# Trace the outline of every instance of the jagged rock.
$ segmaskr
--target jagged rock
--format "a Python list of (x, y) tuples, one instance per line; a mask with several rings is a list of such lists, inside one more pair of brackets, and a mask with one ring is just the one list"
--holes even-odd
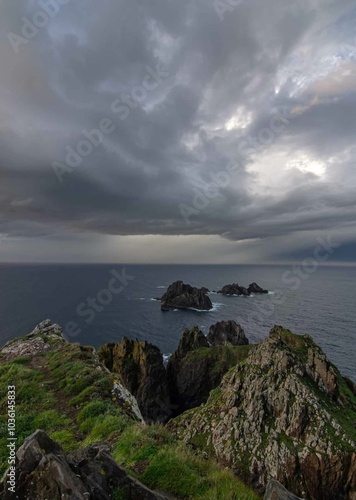
[(268, 292), (268, 290), (261, 288), (257, 283), (253, 282), (254, 283), (250, 284), (248, 288), (249, 294), (267, 294)]
[(223, 376), (244, 354), (231, 346), (226, 346), (210, 347), (205, 336), (196, 325), (194, 328), (184, 330), (178, 349), (170, 358), (167, 367), (168, 382), (170, 387), (171, 401), (175, 408), (175, 414), (197, 406), (207, 401), (210, 391), (218, 386)]
[(225, 376), (219, 387), (213, 392), (205, 405), (179, 417), (168, 424), (186, 442), (198, 442), (207, 449), (212, 449), (220, 462), (242, 476), (256, 489), (263, 493), (271, 477), (275, 478), (296, 495), (314, 500), (354, 500), (356, 496), (356, 469), (355, 436), (356, 406), (354, 396), (337, 369), (329, 362), (319, 347), (306, 335), (298, 336), (280, 327), (274, 327), (266, 340), (252, 348), (246, 361), (239, 364)]
[(137, 340), (130, 340), (125, 337), (120, 343), (114, 344), (106, 344), (100, 348), (98, 352), (99, 358), (110, 371), (118, 374), (118, 379), (136, 399), (141, 412), (146, 422), (156, 421), (163, 422), (167, 420), (171, 414), (169, 399), (169, 391), (167, 381), (166, 373), (161, 352), (157, 347), (147, 342), (141, 342)]
[(304, 500), (289, 492), (282, 484), (275, 480), (270, 480), (267, 486), (265, 494), (263, 500)]
[(236, 283), (232, 283), (234, 284), (229, 284), (224, 286), (222, 289), (217, 292), (218, 293), (225, 295), (231, 296), (235, 295), (239, 296), (241, 295), (245, 296), (249, 296), (250, 292), (244, 287), (240, 286)]
[(245, 333), (241, 326), (231, 319), (230, 321), (222, 321), (215, 324), (210, 327), (207, 339), (212, 346), (223, 345), (227, 342), (235, 346), (240, 345), (247, 345), (249, 342), (245, 335)]
[(120, 382), (114, 381), (112, 392), (112, 399), (118, 403), (120, 407), (125, 408), (127, 414), (135, 420), (139, 420), (143, 425), (145, 422), (139, 407), (136, 399)]
[(188, 352), (189, 352), (202, 347), (209, 347), (209, 343), (206, 337), (202, 331), (196, 326), (189, 329), (185, 329), (182, 334), (177, 351), (171, 356), (170, 360), (174, 360), (172, 359), (177, 358), (183, 359)]
[(168, 311), (174, 309), (184, 309), (191, 308), (201, 310), (209, 310), (213, 307), (210, 299), (207, 295), (207, 288), (199, 288), (193, 287), (188, 284), (185, 284), (181, 281), (177, 281), (169, 286), (165, 294), (161, 298), (161, 311)]
[(47, 319), (37, 325), (31, 333), (21, 338), (17, 338), (8, 342), (1, 350), (1, 354), (3, 355), (3, 359), (10, 360), (19, 357), (30, 357), (45, 351), (49, 350), (52, 346), (67, 342), (63, 336), (61, 326), (51, 323), (51, 320)]
[(38, 430), (27, 438), (16, 454), (16, 494), (9, 491), (7, 482), (9, 471), (6, 472), (0, 486), (0, 497), (4, 500), (10, 500), (17, 498), (24, 500), (80, 500), (92, 498), (96, 500), (110, 500), (115, 489), (119, 487), (124, 491), (125, 498), (133, 500), (163, 500), (167, 497), (150, 490), (141, 483), (127, 474), (112, 458), (106, 446), (93, 446), (66, 456), (61, 447), (42, 430)]
[(337, 399), (339, 392), (337, 377), (336, 373), (330, 362), (322, 351), (313, 349), (308, 349), (308, 354), (307, 373), (319, 386), (323, 390), (334, 399)]

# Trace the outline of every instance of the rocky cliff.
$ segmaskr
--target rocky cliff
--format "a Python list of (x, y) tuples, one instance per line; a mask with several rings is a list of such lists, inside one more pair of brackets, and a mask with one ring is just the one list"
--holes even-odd
[(245, 345), (249, 344), (249, 342), (242, 327), (233, 320), (227, 321), (221, 321), (215, 324), (210, 326), (208, 336), (207, 334), (207, 339), (210, 345), (214, 346), (219, 345), (223, 345), (229, 343), (236, 346), (241, 345)]
[[(149, 343), (125, 338), (117, 344), (106, 344), (99, 349), (98, 354), (101, 361), (109, 370), (116, 374), (118, 379), (136, 399), (141, 412), (146, 422), (165, 422), (173, 416), (181, 413), (187, 409), (198, 406), (207, 400), (211, 390), (217, 387), (225, 373), (248, 353), (248, 348), (244, 345), (249, 342), (239, 324), (231, 322), (222, 322), (212, 326), (210, 339), (215, 343), (213, 348), (203, 333), (197, 326), (184, 330), (178, 348), (171, 356), (166, 370), (162, 355), (157, 347)], [(239, 348), (239, 344), (245, 346)]]
[(216, 456), (221, 463), (242, 476), (257, 490), (264, 491), (269, 479), (275, 478), (295, 494), (310, 499), (321, 500), (356, 499), (355, 418), (356, 414), (355, 397), (344, 379), (309, 336), (298, 336), (280, 327), (274, 327), (266, 340), (252, 349), (248, 357), (239, 363), (226, 374), (220, 386), (210, 394), (208, 402), (200, 408), (188, 411), (169, 424), (171, 429), (187, 443), (191, 443)]
[[(100, 349), (100, 359), (94, 347), (68, 343), (62, 335), (61, 328), (47, 320), (39, 325), (28, 336), (9, 342), (0, 352), (0, 387), (16, 386), (16, 468), (18, 497), (33, 500), (72, 498), (154, 499), (163, 497), (196, 500), (203, 498), (257, 500), (265, 492), (265, 500), (356, 500), (355, 423), (356, 419), (355, 384), (341, 375), (308, 335), (298, 336), (280, 327), (273, 328), (268, 338), (257, 345), (232, 345), (229, 340), (246, 342), (241, 327), (233, 322), (223, 322), (212, 326), (212, 339), (217, 345), (212, 346), (197, 326), (185, 331), (166, 372), (160, 351), (149, 343), (124, 339), (117, 344), (109, 344)], [(151, 420), (161, 421), (162, 413), (154, 414), (158, 399), (172, 409), (172, 393), (177, 399), (178, 412), (195, 405), (166, 424), (146, 423), (141, 411), (148, 414)], [(8, 466), (9, 450), (7, 436), (0, 437), (0, 466), (3, 473)], [(7, 422), (7, 398), (0, 399), (0, 424), (5, 430)], [(7, 478), (8, 470), (0, 486), (0, 497), (6, 498)]]
[(147, 422), (155, 421), (164, 422), (171, 416), (170, 399), (165, 367), (164, 367), (162, 354), (157, 347), (147, 342), (143, 342), (131, 340), (125, 338), (117, 344), (107, 344), (101, 347), (98, 352), (99, 358), (108, 369), (117, 374), (120, 381), (127, 389), (131, 393), (135, 396), (143, 416)]
[[(244, 335), (240, 337), (240, 346), (238, 346), (238, 335), (232, 335), (230, 322), (222, 322), (223, 324), (214, 325), (211, 330), (210, 340), (215, 340), (214, 347), (210, 345), (204, 334), (196, 327), (184, 330), (177, 351), (170, 357), (167, 368), (168, 381), (172, 403), (176, 414), (191, 408), (198, 406), (207, 401), (210, 391), (218, 386), (226, 372), (238, 362), (246, 357), (249, 351), (249, 346), (245, 345), (248, 341)], [(240, 326), (235, 323), (237, 330)], [(229, 340), (234, 341), (234, 345)]]
[[(112, 373), (100, 362), (94, 347), (68, 343), (63, 336), (60, 327), (47, 320), (39, 325), (28, 335), (10, 342), (0, 351), (0, 387), (5, 388), (10, 385), (16, 387), (16, 441), (13, 445), (16, 454), (9, 470), (9, 453), (7, 435), (3, 432), (0, 438), (0, 473), (4, 473), (0, 486), (0, 498), (15, 498), (26, 500), (75, 500), (89, 499), (139, 500), (168, 499), (232, 498), (236, 495), (243, 500), (258, 500), (258, 496), (232, 473), (223, 469), (214, 461), (185, 445), (160, 424), (146, 425), (135, 398), (123, 384), (117, 373)], [(163, 366), (158, 350), (146, 343), (139, 345), (126, 339), (122, 342), (119, 358), (108, 348), (106, 362), (113, 367), (121, 367), (126, 375), (126, 383), (136, 383), (135, 372), (148, 378), (154, 373), (159, 375)], [(0, 400), (0, 425), (4, 431), (7, 427), (7, 398), (3, 396)], [(15, 468), (15, 494), (10, 490), (13, 472)]]

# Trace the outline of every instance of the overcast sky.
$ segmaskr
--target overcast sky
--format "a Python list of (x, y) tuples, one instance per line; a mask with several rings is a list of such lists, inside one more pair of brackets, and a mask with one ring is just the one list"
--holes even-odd
[(0, 261), (60, 262), (227, 263), (294, 261), (311, 255), (319, 237), (338, 243), (333, 260), (356, 261), (356, 0), (76, 0), (58, 1), (3, 0), (0, 5)]

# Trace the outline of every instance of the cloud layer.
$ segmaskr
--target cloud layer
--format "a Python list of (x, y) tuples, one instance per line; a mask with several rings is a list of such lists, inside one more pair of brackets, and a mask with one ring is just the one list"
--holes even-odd
[(0, 7), (1, 58), (0, 95), (1, 120), (0, 125), (0, 261), (19, 260), (178, 262), (215, 262), (284, 261), (308, 254), (318, 236), (331, 236), (344, 246), (339, 260), (354, 260), (356, 245), (356, 142), (356, 10), (354, 1), (307, 0), (236, 1), (231, 0), (157, 1), (77, 0), (62, 4), (57, 0), (29, 1), (10, 1)]

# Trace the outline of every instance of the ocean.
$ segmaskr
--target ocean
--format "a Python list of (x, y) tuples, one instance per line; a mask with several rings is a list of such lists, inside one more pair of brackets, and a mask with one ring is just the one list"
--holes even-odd
[[(176, 349), (183, 329), (197, 324), (207, 334), (210, 326), (218, 321), (232, 319), (241, 324), (250, 342), (255, 344), (265, 338), (273, 325), (281, 325), (299, 334), (308, 333), (322, 348), (342, 373), (356, 381), (356, 267), (321, 266), (307, 270), (292, 266), (210, 265), (193, 266), (181, 265), (162, 266), (144, 265), (0, 265), (0, 345), (14, 338), (29, 333), (37, 323), (47, 318), (61, 325), (65, 330), (68, 340), (97, 347), (108, 342), (117, 342), (125, 336), (133, 339), (146, 340), (158, 346), (166, 357)], [(199, 312), (194, 310), (161, 312), (159, 302), (153, 299), (162, 295), (169, 284), (179, 279), (194, 286), (205, 286), (212, 291), (232, 282), (247, 286), (254, 281), (271, 292), (267, 295), (257, 295), (249, 297), (225, 297), (213, 292), (209, 295), (215, 308), (208, 312)]]

